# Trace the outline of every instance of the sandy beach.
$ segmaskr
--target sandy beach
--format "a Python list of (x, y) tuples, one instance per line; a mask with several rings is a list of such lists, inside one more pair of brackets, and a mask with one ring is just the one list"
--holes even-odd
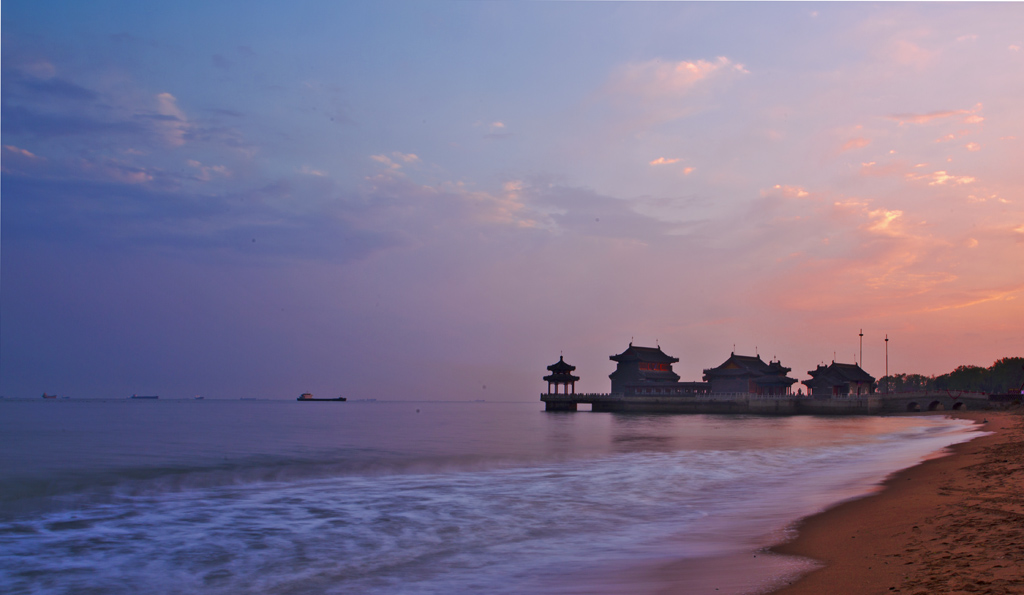
[(993, 433), (951, 448), (953, 455), (932, 459), (892, 476), (877, 495), (844, 503), (801, 522), (797, 538), (772, 550), (778, 553), (808, 557), (824, 565), (774, 593), (784, 595), (904, 593), (914, 595), (958, 593), (1024, 593), (1024, 413), (1019, 409), (1009, 412), (953, 412), (956, 417), (974, 420)]

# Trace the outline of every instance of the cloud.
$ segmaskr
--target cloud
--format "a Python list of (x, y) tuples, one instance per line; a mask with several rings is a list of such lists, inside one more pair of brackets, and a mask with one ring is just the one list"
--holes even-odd
[(776, 196), (790, 199), (797, 198), (801, 199), (810, 197), (812, 195), (803, 188), (798, 186), (782, 185), (776, 184), (769, 190), (761, 190), (761, 197), (769, 197)]
[(726, 57), (719, 57), (713, 61), (698, 60), (694, 61), (666, 61), (658, 59), (627, 64), (619, 68), (612, 76), (607, 86), (607, 91), (615, 95), (651, 98), (677, 98), (687, 95), (701, 83), (714, 77), (730, 73), (749, 73), (742, 64), (734, 63)]
[(393, 161), (386, 155), (381, 154), (379, 155), (371, 155), (369, 158), (383, 165), (392, 171), (396, 171), (401, 169), (401, 165)]
[(862, 148), (867, 146), (871, 144), (871, 140), (863, 137), (859, 137), (848, 140), (841, 148), (840, 152), (844, 152), (848, 151)]
[(478, 121), (473, 124), (476, 127), (485, 127), (487, 131), (484, 135), (484, 138), (491, 139), (504, 139), (512, 136), (512, 133), (508, 131), (505, 123), (501, 121), (494, 121), (487, 123), (480, 121)]
[(861, 176), (870, 177), (885, 177), (903, 174), (907, 168), (906, 162), (902, 161), (897, 161), (881, 165), (874, 161), (863, 162), (859, 172)]
[(68, 101), (89, 103), (97, 99), (97, 93), (91, 90), (66, 80), (55, 78), (41, 80), (25, 78), (19, 81), (20, 85), (37, 94)]
[(969, 151), (974, 152), (982, 150), (981, 149), (981, 145), (975, 142), (971, 142), (967, 144), (966, 143), (965, 148)]
[(710, 106), (716, 90), (728, 82), (749, 73), (742, 64), (735, 63), (726, 57), (720, 57), (715, 60), (671, 61), (658, 59), (624, 64), (613, 70), (598, 96), (599, 104), (619, 112), (618, 118), (625, 117), (624, 125), (629, 129), (643, 128), (678, 119)]
[(970, 176), (962, 176), (950, 175), (945, 169), (927, 174), (917, 174), (909, 173), (905, 174), (906, 178), (913, 181), (927, 181), (928, 185), (932, 186), (943, 185), (961, 185), (974, 183), (976, 181), (974, 177)]
[(165, 140), (173, 146), (182, 146), (185, 142), (185, 135), (189, 127), (188, 121), (185, 115), (177, 105), (177, 100), (172, 94), (165, 92), (156, 95), (156, 110), (159, 115), (157, 127), (163, 132)]
[(416, 155), (411, 153), (405, 154), (398, 151), (393, 151), (390, 157), (382, 154), (369, 156), (371, 159), (383, 165), (389, 169), (397, 173), (403, 167), (401, 163), (408, 164), (420, 163), (420, 158)]
[(197, 179), (204, 181), (208, 181), (212, 179), (212, 175), (216, 174), (222, 177), (229, 177), (231, 173), (226, 166), (223, 165), (207, 166), (195, 160), (186, 160), (187, 165), (200, 171), (197, 176)]
[(890, 235), (902, 235), (897, 231), (891, 225), (904, 214), (899, 210), (876, 209), (868, 212), (867, 215), (871, 220), (866, 227), (868, 231)]
[(972, 184), (977, 181), (974, 176), (964, 175), (954, 175), (945, 170), (940, 170), (927, 173), (918, 173), (912, 170), (919, 170), (929, 167), (927, 163), (916, 164), (911, 167), (906, 161), (899, 160), (880, 165), (875, 162), (866, 162), (861, 164), (860, 175), (866, 177), (896, 177), (901, 176), (905, 179), (912, 182), (926, 181), (929, 186), (952, 186)]
[(109, 180), (125, 184), (142, 184), (153, 181), (154, 178), (152, 174), (142, 168), (113, 164), (104, 164), (98, 170), (100, 176)]
[(29, 151), (12, 145), (3, 145), (4, 149), (19, 156), (34, 160), (41, 159), (41, 158)]
[[(51, 139), (66, 139), (63, 145), (69, 153), (81, 149), (90, 153), (122, 151), (126, 143), (137, 146), (155, 142), (173, 147), (180, 147), (197, 133), (209, 140), (218, 133), (212, 129), (200, 130), (189, 120), (173, 94), (165, 92), (156, 94), (143, 93), (121, 86), (115, 91), (100, 91), (54, 75), (47, 78), (38, 78), (19, 70), (4, 67), (3, 72), (4, 96), (3, 108), (4, 134), (15, 134), (21, 141)], [(74, 147), (76, 139), (85, 142), (83, 147)]]
[(410, 153), (406, 154), (396, 151), (391, 154), (396, 159), (405, 163), (416, 163), (420, 161), (420, 159), (417, 155)]
[(148, 172), (109, 164), (91, 180), (57, 180), (4, 175), (0, 180), (4, 197), (5, 235), (11, 239), (34, 238), (58, 245), (101, 246), (138, 253), (153, 249), (188, 260), (256, 259), (271, 262), (287, 262), (296, 260), (350, 262), (400, 242), (389, 230), (373, 230), (354, 222), (358, 212), (357, 203), (330, 196), (329, 191), (316, 177), (309, 183), (281, 181), (251, 190), (214, 194), (195, 194), (180, 190), (166, 191), (145, 182), (152, 177)]
[(652, 166), (671, 164), (677, 163), (682, 160), (678, 158), (670, 158), (660, 157), (652, 161), (648, 164)]
[(21, 106), (12, 106), (3, 108), (4, 133), (24, 136), (30, 138), (47, 138), (77, 136), (87, 136), (100, 137), (126, 135), (144, 136), (151, 128), (148, 124), (140, 121), (108, 120), (89, 114), (43, 113)]
[(901, 126), (908, 123), (915, 124), (928, 124), (934, 121), (942, 120), (962, 115), (967, 117), (962, 121), (972, 124), (983, 122), (984, 118), (977, 114), (982, 108), (982, 104), (977, 104), (974, 108), (970, 109), (946, 110), (935, 111), (921, 114), (907, 113), (903, 113), (886, 116), (886, 118), (897, 121)]
[(912, 42), (907, 40), (897, 40), (890, 46), (889, 53), (890, 60), (901, 65), (922, 69), (930, 64), (938, 55), (938, 53), (924, 49)]
[(304, 165), (299, 169), (299, 173), (306, 175), (310, 175), (314, 176), (323, 177), (327, 175), (324, 171), (319, 170), (315, 169), (308, 165)]

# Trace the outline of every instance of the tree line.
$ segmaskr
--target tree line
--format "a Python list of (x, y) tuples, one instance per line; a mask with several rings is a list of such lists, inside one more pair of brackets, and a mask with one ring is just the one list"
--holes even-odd
[(951, 372), (938, 376), (926, 376), (918, 374), (894, 374), (884, 377), (877, 382), (878, 391), (885, 391), (888, 383), (888, 392), (959, 390), (992, 393), (1019, 393), (1024, 385), (1024, 357), (1001, 358), (987, 368), (970, 365), (959, 366)]

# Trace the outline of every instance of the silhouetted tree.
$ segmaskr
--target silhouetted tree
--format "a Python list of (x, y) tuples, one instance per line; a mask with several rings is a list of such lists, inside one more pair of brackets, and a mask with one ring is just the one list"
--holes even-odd
[(935, 377), (930, 377), (917, 374), (893, 374), (878, 381), (879, 389), (884, 391), (887, 380), (890, 392), (924, 391), (929, 390), (951, 390), (974, 391), (992, 393), (1015, 393), (1020, 391), (1024, 382), (1024, 357), (1008, 357), (997, 360), (988, 368), (971, 365), (963, 365), (948, 373)]

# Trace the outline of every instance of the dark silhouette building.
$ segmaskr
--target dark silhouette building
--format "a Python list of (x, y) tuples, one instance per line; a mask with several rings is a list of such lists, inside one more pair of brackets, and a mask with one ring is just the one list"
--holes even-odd
[(653, 348), (634, 346), (631, 342), (628, 348), (622, 353), (610, 356), (611, 360), (617, 362), (616, 370), (610, 375), (612, 393), (629, 395), (688, 394), (707, 393), (707, 386), (702, 382), (679, 382), (679, 375), (673, 372), (672, 365), (680, 360), (666, 354), (658, 347)]
[(802, 382), (807, 386), (810, 395), (818, 397), (829, 397), (853, 394), (857, 395), (874, 393), (875, 384), (875, 378), (866, 373), (859, 365), (838, 363), (834, 361), (828, 366), (820, 365), (808, 373), (813, 378)]
[[(553, 373), (542, 378), (548, 383), (548, 394), (558, 394), (558, 389), (559, 385), (564, 385), (563, 394), (569, 394), (570, 386), (573, 395), (575, 393), (575, 382), (581, 378), (570, 373), (577, 368), (565, 362), (561, 355), (559, 361), (554, 364), (547, 366), (547, 369)], [(553, 384), (555, 391), (551, 392)]]
[(798, 381), (786, 375), (792, 369), (782, 366), (778, 360), (766, 364), (759, 356), (743, 356), (732, 353), (728, 359), (718, 367), (704, 370), (703, 380), (710, 384), (710, 391), (716, 393), (752, 393), (762, 395), (782, 395), (789, 394), (791, 385)]

